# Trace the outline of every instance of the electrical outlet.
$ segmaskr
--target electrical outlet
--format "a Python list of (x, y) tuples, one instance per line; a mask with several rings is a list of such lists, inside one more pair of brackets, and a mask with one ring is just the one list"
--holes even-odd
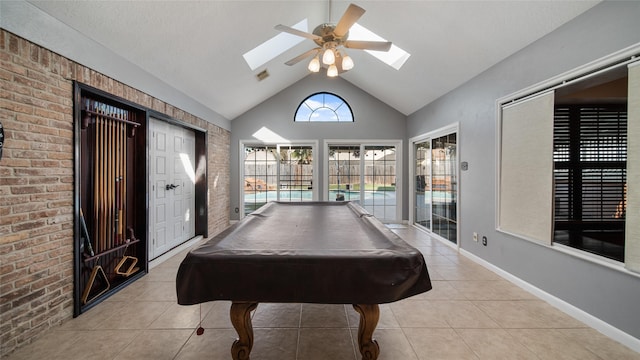
[(477, 242), (478, 240), (478, 236), (477, 232), (473, 232), (473, 241)]
[(488, 237), (484, 236), (482, 238), (482, 244), (485, 246), (487, 246), (487, 238)]

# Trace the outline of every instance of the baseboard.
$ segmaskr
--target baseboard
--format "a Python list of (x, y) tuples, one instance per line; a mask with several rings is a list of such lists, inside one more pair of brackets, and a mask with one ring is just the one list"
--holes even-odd
[(165, 261), (193, 245), (203, 239), (203, 235), (199, 235), (181, 244), (149, 262), (149, 270), (159, 265)]
[(492, 271), (507, 280), (523, 289), (547, 302), (561, 311), (595, 329), (605, 335), (637, 352), (640, 352), (640, 340), (592, 315), (540, 289), (505, 271), (477, 256), (461, 248), (460, 253), (464, 256)]

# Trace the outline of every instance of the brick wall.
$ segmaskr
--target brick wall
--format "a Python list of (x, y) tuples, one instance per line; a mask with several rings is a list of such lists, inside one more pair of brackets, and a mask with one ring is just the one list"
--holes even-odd
[(33, 340), (50, 328), (73, 316), (73, 104), (73, 79), (209, 131), (208, 132), (209, 210), (208, 228), (210, 237), (221, 231), (229, 225), (229, 190), (230, 132), (139, 91), (0, 29), (0, 118), (5, 130), (5, 144), (0, 165), (0, 357)]

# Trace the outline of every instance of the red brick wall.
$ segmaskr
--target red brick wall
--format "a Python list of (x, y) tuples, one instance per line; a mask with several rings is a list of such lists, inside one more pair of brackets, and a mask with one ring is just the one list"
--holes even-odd
[(0, 118), (5, 130), (5, 141), (0, 170), (0, 357), (31, 341), (48, 329), (72, 317), (73, 309), (73, 102), (73, 80), (79, 81), (208, 131), (209, 216), (208, 223), (209, 235), (213, 236), (229, 225), (229, 187), (230, 135), (228, 131), (74, 62), (12, 34), (0, 28)]

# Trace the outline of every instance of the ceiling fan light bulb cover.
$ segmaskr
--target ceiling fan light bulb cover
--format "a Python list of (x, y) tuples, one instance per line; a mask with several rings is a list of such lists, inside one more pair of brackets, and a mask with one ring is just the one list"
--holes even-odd
[(342, 64), (342, 69), (345, 71), (347, 71), (353, 68), (354, 67), (354, 63), (350, 56), (347, 55), (343, 57)]
[(335, 55), (332, 49), (331, 48), (327, 48), (329, 49), (326, 49), (323, 55), (323, 63), (327, 65), (333, 65), (335, 62)]
[(319, 72), (320, 66), (320, 62), (318, 58), (319, 57), (314, 57), (310, 62), (308, 66), (309, 71), (314, 72)]
[(336, 66), (337, 65), (333, 64), (332, 65), (331, 64), (327, 70), (327, 76), (330, 77), (335, 77), (338, 75), (338, 71)]

